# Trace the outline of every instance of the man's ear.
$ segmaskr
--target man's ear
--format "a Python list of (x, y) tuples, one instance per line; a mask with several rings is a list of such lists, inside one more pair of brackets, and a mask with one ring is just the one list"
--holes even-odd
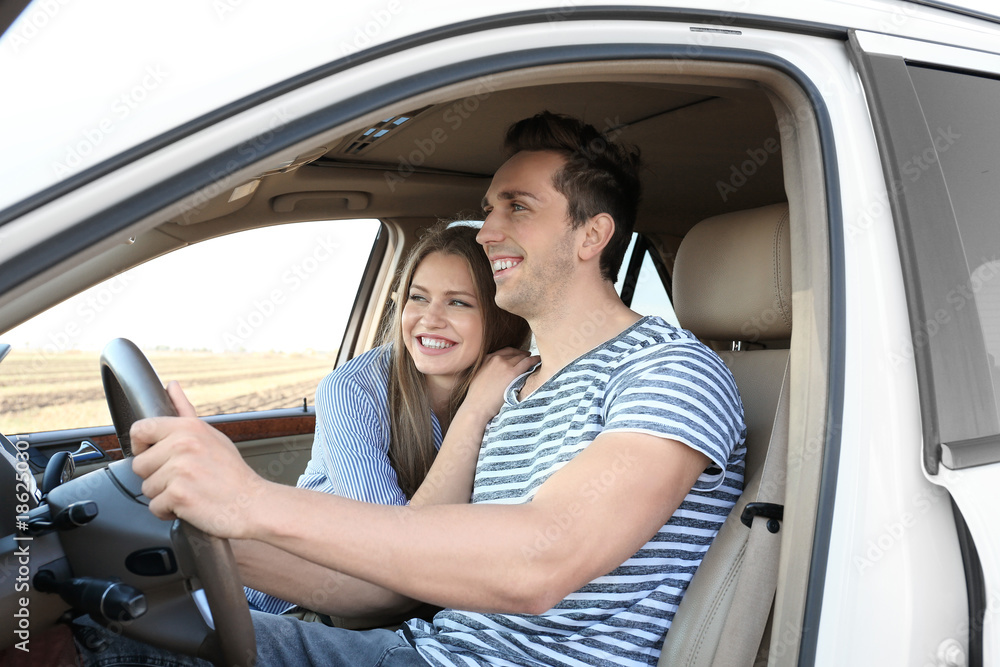
[(585, 234), (579, 252), (580, 258), (585, 261), (598, 257), (612, 238), (615, 228), (614, 219), (608, 213), (601, 213), (590, 218), (585, 224)]

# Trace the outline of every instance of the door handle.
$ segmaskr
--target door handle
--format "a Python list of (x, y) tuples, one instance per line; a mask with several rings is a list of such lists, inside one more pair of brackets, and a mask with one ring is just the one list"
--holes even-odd
[(78, 448), (69, 454), (76, 464), (101, 459), (105, 457), (105, 453), (90, 441), (85, 439), (80, 444)]

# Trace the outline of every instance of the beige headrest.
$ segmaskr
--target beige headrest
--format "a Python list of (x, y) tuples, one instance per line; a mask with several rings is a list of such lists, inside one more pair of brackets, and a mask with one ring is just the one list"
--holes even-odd
[(792, 322), (790, 273), (789, 217), (787, 204), (776, 204), (755, 209), (724, 214), (700, 222), (682, 239), (675, 261), (673, 279), (675, 311), (681, 325), (703, 339), (718, 341), (767, 341), (790, 339)]

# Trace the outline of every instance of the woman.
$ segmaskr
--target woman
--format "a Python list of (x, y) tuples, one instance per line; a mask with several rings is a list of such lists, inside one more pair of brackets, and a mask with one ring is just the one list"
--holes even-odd
[[(397, 505), (468, 501), (475, 461), (487, 421), (500, 409), (502, 389), (520, 372), (527, 371), (536, 359), (517, 349), (527, 341), (527, 322), (498, 308), (494, 302), (495, 286), (489, 261), (476, 239), (476, 228), (440, 224), (423, 235), (411, 251), (399, 277), (394, 308), (388, 319), (387, 344), (373, 349), (340, 366), (319, 383), (316, 401), (317, 424), (311, 459), (297, 485), (368, 502)], [(412, 607), (399, 597), (377, 594), (371, 603), (362, 602), (365, 585), (341, 575), (328, 593), (313, 583), (297, 597), (302, 606), (355, 615)], [(243, 569), (269, 569), (268, 590), (288, 590), (293, 581), (302, 586), (301, 568), (268, 568), (264, 561), (250, 559), (259, 549), (235, 549)], [(296, 605), (254, 589), (247, 589), (251, 607), (274, 613), (284, 613)], [(330, 598), (346, 593), (354, 597), (345, 607)], [(427, 478), (440, 447), (443, 454), (436, 473)]]

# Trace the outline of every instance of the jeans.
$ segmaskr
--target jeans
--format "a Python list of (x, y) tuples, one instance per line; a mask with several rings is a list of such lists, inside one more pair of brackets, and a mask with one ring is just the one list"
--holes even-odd
[[(382, 629), (355, 631), (329, 627), (319, 623), (306, 623), (293, 618), (251, 611), (258, 653), (256, 667), (295, 665), (311, 666), (327, 665), (335, 667), (427, 667), (427, 663), (412, 646), (394, 632)], [(212, 667), (207, 661), (157, 648), (110, 632), (87, 619), (74, 625), (74, 632), (83, 667), (138, 666), (179, 667)]]

